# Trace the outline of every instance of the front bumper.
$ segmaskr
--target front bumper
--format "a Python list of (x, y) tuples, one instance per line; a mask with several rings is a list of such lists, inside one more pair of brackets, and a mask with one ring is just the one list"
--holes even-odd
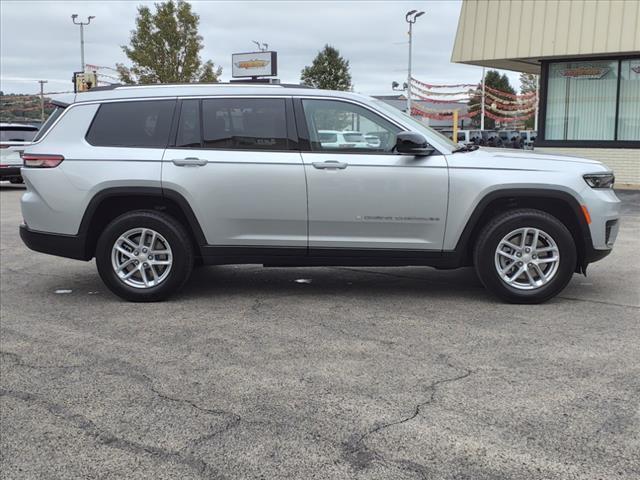
[(89, 260), (93, 257), (87, 253), (85, 237), (80, 235), (69, 235), (40, 232), (31, 230), (23, 223), (20, 227), (20, 236), (24, 244), (32, 250), (43, 253), (69, 258), (81, 260)]

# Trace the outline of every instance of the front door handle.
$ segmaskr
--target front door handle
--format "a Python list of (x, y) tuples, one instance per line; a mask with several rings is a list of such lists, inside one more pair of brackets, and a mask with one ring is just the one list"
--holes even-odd
[(348, 165), (346, 162), (342, 162), (330, 160), (322, 162), (312, 162), (313, 167), (317, 169), (346, 169)]
[(204, 166), (208, 163), (206, 159), (200, 159), (196, 157), (188, 157), (180, 159), (173, 159), (172, 161), (174, 165), (179, 166)]

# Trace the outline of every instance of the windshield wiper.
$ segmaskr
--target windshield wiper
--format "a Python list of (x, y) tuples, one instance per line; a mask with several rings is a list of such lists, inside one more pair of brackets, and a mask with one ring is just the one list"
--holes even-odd
[(480, 147), (476, 145), (465, 145), (453, 150), (452, 153), (464, 152), (468, 152), (477, 150)]

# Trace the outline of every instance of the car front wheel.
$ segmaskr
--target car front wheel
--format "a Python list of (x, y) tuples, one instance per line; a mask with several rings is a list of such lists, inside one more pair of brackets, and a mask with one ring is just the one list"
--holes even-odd
[(577, 260), (576, 247), (572, 235), (565, 225), (552, 215), (542, 211), (531, 209), (522, 209), (507, 212), (493, 219), (480, 233), (474, 252), (474, 262), (478, 276), (487, 289), (507, 302), (531, 304), (543, 302), (555, 296), (565, 288), (574, 273)]
[(182, 287), (190, 275), (194, 261), (193, 248), (189, 237), (183, 226), (171, 216), (155, 211), (134, 211), (120, 216), (111, 222), (104, 230), (98, 241), (96, 249), (96, 262), (99, 274), (104, 282), (111, 291), (125, 300), (134, 301), (156, 301), (163, 300)]

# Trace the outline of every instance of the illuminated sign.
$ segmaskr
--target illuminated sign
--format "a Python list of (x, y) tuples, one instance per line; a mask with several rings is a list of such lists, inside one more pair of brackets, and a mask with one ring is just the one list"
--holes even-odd
[(277, 76), (277, 53), (272, 51), (262, 51), (260, 52), (239, 53), (232, 55), (232, 77), (236, 78), (241, 77), (252, 77)]
[(569, 68), (561, 71), (560, 74), (563, 77), (569, 78), (592, 79), (599, 79), (606, 75), (609, 72), (610, 68), (606, 67), (584, 66), (586, 67), (581, 67)]

